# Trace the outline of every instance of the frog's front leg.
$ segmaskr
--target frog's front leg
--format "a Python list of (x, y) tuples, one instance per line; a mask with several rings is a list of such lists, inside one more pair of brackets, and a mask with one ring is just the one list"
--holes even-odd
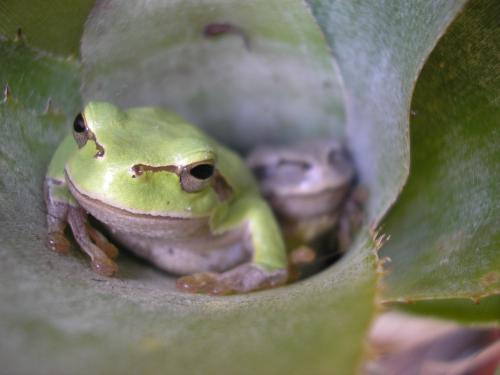
[(256, 290), (262, 290), (276, 287), (285, 284), (288, 278), (288, 274), (287, 269), (281, 269), (269, 270), (259, 266), (251, 262), (246, 262), (228, 271), (222, 273), (206, 272), (197, 273), (179, 278), (176, 284), (177, 288), (185, 292), (218, 295), (223, 295), (235, 293), (244, 293)]
[(243, 293), (263, 289), (273, 288), (286, 283), (288, 276), (288, 270), (287, 257), (284, 242), (278, 225), (268, 205), (261, 199), (257, 197), (249, 197), (240, 200), (232, 205), (229, 209), (223, 209), (215, 216), (212, 224), (215, 230), (219, 232), (244, 224), (247, 228), (247, 236), (245, 245), (251, 250), (252, 254), (251, 260), (225, 272), (219, 273), (207, 272), (181, 277), (176, 284), (179, 289), (190, 292), (216, 294)]
[(60, 253), (68, 253), (70, 244), (65, 236), (64, 232), (67, 225), (67, 215), (69, 204), (65, 201), (64, 197), (60, 198), (56, 195), (64, 190), (63, 182), (50, 178), (46, 178), (44, 184), (44, 196), (47, 209), (47, 222), (48, 228), (47, 243), (49, 248), (54, 251)]
[(117, 248), (111, 243), (107, 239), (103, 234), (93, 227), (87, 222), (85, 227), (88, 234), (97, 247), (101, 249), (110, 258), (114, 259), (118, 256), (119, 252)]
[[(105, 237), (95, 229), (91, 227), (87, 220), (87, 214), (81, 207), (69, 206), (68, 211), (68, 221), (76, 241), (81, 248), (91, 259), (91, 265), (94, 272), (104, 276), (112, 276), (117, 272), (118, 268), (117, 264), (110, 258), (116, 256), (118, 252), (116, 248), (103, 238)], [(102, 246), (100, 247), (93, 243), (92, 239)]]
[(117, 248), (113, 245), (98, 231), (89, 224), (87, 220), (87, 214), (70, 196), (64, 181), (50, 178), (46, 178), (44, 185), (45, 200), (47, 208), (48, 240), (48, 245), (50, 249), (60, 253), (67, 253), (71, 244), (66, 238), (64, 232), (68, 223), (78, 244), (82, 249), (86, 253), (91, 257), (93, 270), (98, 273), (105, 276), (110, 276), (116, 272), (119, 267), (109, 258), (115, 258), (118, 254)]

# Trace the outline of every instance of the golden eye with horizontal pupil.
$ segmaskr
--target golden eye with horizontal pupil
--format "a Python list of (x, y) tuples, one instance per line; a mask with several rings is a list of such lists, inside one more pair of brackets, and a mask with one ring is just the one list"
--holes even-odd
[(210, 184), (212, 176), (214, 175), (215, 169), (213, 164), (206, 163), (202, 163), (189, 167), (184, 168), (182, 172), (180, 177), (181, 185), (184, 191), (189, 192), (197, 192), (202, 190)]
[(76, 117), (73, 123), (73, 135), (76, 142), (79, 148), (82, 148), (86, 143), (89, 137), (88, 136), (87, 125), (86, 127), (85, 121), (81, 113), (79, 113)]

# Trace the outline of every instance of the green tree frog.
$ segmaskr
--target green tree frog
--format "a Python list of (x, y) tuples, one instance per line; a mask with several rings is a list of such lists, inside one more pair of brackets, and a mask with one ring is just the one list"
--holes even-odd
[(165, 270), (177, 275), (186, 275), (177, 280), (177, 287), (186, 291), (219, 294), (250, 291), (278, 286), (287, 281), (287, 255), (280, 229), (270, 208), (260, 195), (258, 187), (249, 169), (240, 157), (173, 113), (157, 108), (145, 107), (123, 110), (107, 102), (90, 102), (74, 121), (72, 135), (68, 135), (58, 147), (49, 166), (44, 185), (47, 212), (49, 248), (61, 253), (67, 252), (70, 246), (64, 232), (68, 223), (78, 245), (90, 258), (92, 268), (96, 273), (106, 276), (114, 275), (119, 269), (113, 260), (118, 254), (118, 250), (103, 233), (91, 225), (88, 219), (88, 213), (101, 223), (110, 237), (117, 243)]

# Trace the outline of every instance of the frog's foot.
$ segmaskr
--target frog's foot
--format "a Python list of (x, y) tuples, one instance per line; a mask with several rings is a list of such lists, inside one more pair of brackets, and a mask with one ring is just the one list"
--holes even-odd
[(102, 257), (95, 256), (97, 257), (91, 257), (91, 267), (93, 271), (100, 275), (105, 276), (113, 276), (118, 271), (118, 267), (116, 263), (106, 256)]
[(288, 255), (288, 264), (289, 266), (288, 271), (289, 275), (288, 282), (293, 282), (299, 280), (303, 274), (304, 268), (310, 265), (317, 259), (317, 255), (316, 251), (312, 248), (306, 245), (302, 245), (292, 250)]
[(288, 271), (285, 269), (280, 269), (268, 271), (252, 263), (246, 263), (223, 273), (198, 273), (180, 278), (177, 282), (177, 288), (187, 292), (219, 295), (235, 293), (244, 293), (252, 291), (273, 288), (285, 284), (288, 277)]
[(176, 286), (180, 291), (191, 293), (196, 293), (218, 295), (222, 295), (229, 294), (232, 292), (226, 285), (219, 283), (218, 278), (219, 274), (210, 272), (201, 272), (190, 275), (181, 277), (177, 279)]
[(267, 289), (276, 287), (285, 284), (288, 277), (288, 273), (287, 269), (266, 270), (258, 265), (251, 263), (245, 263), (233, 269), (220, 274), (218, 278), (220, 282), (231, 288), (234, 292), (241, 293), (249, 292), (255, 290)]
[(70, 243), (67, 239), (62, 231), (56, 231), (48, 233), (47, 242), (48, 247), (52, 250), (58, 253), (65, 254), (69, 252), (70, 244)]
[(288, 257), (289, 261), (289, 264), (296, 266), (306, 265), (311, 263), (315, 261), (317, 255), (315, 250), (310, 247), (306, 245), (301, 245), (290, 252)]
[[(91, 259), (91, 264), (93, 271), (103, 276), (112, 276), (118, 271), (118, 267), (109, 256), (106, 251), (92, 242), (93, 235), (97, 238), (96, 234), (88, 231), (87, 215), (80, 207), (70, 207), (68, 214), (68, 222), (71, 228), (76, 241), (81, 248)], [(109, 252), (109, 247), (105, 249)], [(97, 245), (100, 241), (96, 241)], [(108, 244), (107, 239), (105, 244)], [(97, 232), (93, 227), (92, 229)]]
[(87, 223), (86, 228), (87, 232), (92, 240), (96, 245), (98, 247), (103, 251), (104, 251), (109, 258), (114, 259), (120, 254), (116, 246), (109, 242), (107, 238), (100, 232)]

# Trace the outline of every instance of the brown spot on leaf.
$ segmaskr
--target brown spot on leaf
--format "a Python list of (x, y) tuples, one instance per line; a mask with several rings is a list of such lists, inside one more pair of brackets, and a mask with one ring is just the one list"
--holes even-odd
[(206, 25), (203, 30), (203, 36), (210, 38), (217, 37), (222, 35), (231, 34), (239, 36), (242, 38), (244, 45), (247, 50), (250, 50), (250, 40), (246, 32), (240, 27), (230, 23), (226, 22), (220, 23), (210, 23)]
[(24, 42), (24, 35), (22, 31), (22, 29), (23, 28), (19, 27), (16, 32), (15, 41), (18, 42)]
[(492, 271), (483, 276), (480, 280), (480, 283), (484, 286), (490, 286), (496, 284), (500, 282), (500, 275), (498, 272)]

